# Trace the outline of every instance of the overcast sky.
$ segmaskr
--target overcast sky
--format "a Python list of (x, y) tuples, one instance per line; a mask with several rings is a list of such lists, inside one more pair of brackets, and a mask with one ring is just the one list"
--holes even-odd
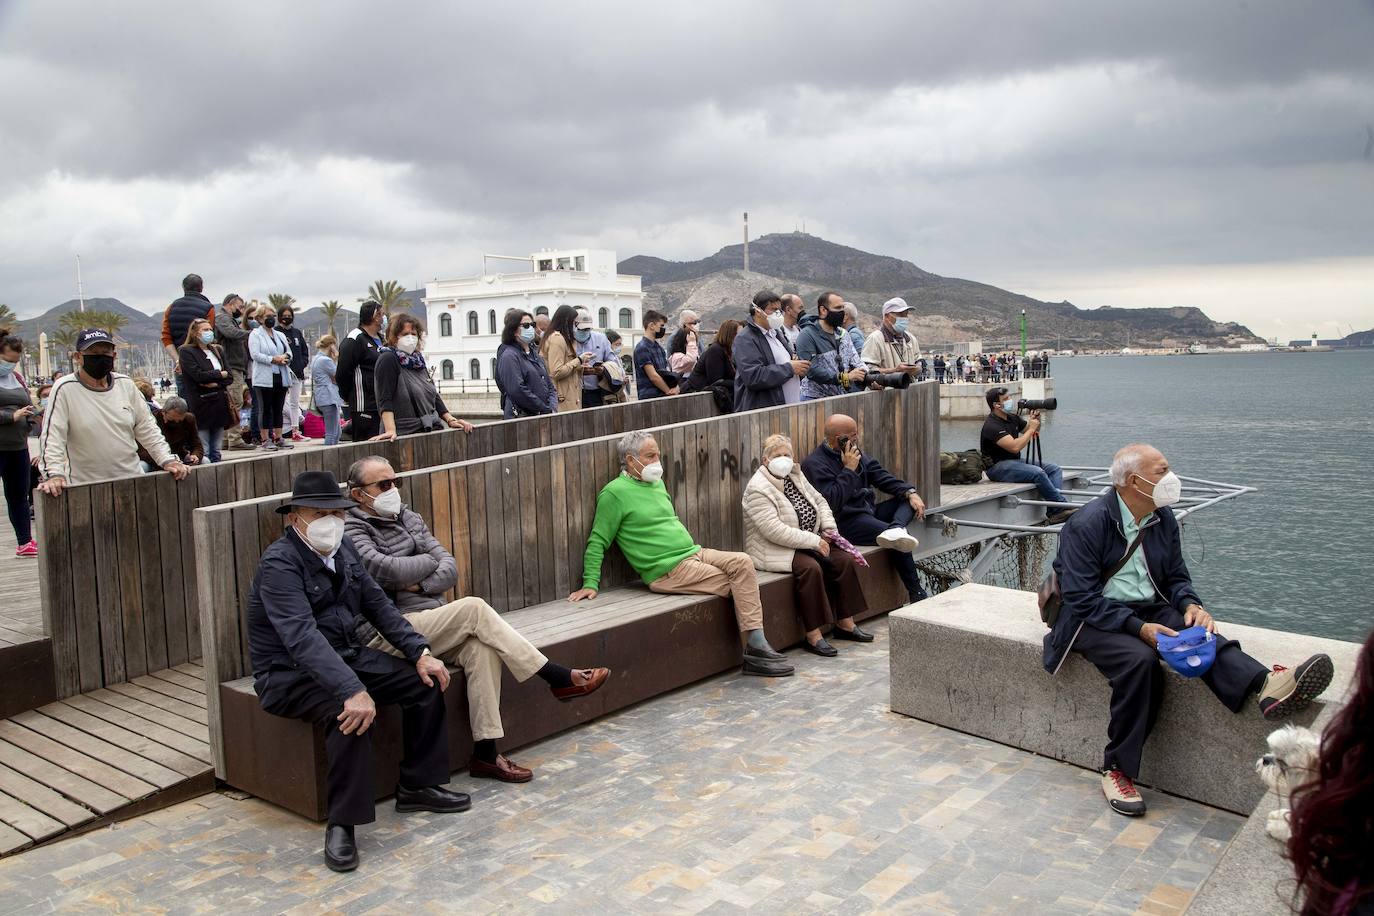
[(755, 234), (795, 228), (951, 275), (1082, 306), (1199, 305), (1215, 318), (1242, 321), (1266, 336), (1330, 335), (1374, 326), (1374, 159), (1365, 151), (1374, 117), (1374, 0), (948, 3), (777, 2), (390, 4), (355, 2), (111, 3), (0, 0), (0, 299), (27, 317), (75, 295), (73, 255), (81, 254), (87, 295), (111, 295), (150, 312), (179, 294), (179, 278), (190, 269), (205, 275), (208, 294), (289, 292), (308, 306), (330, 297), (350, 303), (376, 278), (417, 281), (479, 272), (481, 252), (524, 254), (546, 246), (586, 245), (691, 260), (738, 241), (740, 212), (748, 209)]

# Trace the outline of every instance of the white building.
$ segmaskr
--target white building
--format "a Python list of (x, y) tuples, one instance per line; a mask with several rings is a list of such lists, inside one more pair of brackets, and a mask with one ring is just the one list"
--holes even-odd
[(425, 354), (438, 382), (495, 378), (495, 359), (505, 314), (511, 308), (519, 308), (534, 315), (551, 314), (562, 304), (587, 308), (597, 329), (614, 329), (621, 335), (623, 352), (629, 354), (642, 334), (641, 312), (643, 295), (639, 276), (617, 275), (615, 251), (589, 249), (544, 250), (523, 258), (483, 256), (484, 271), (489, 260), (508, 263), (515, 270), (426, 283), (424, 302), (427, 311)]

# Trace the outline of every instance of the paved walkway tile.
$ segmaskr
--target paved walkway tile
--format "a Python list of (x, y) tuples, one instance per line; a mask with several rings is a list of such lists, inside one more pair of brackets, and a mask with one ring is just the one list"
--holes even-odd
[(473, 811), (456, 815), (398, 815), (384, 802), (375, 825), (359, 829), (363, 868), (347, 876), (330, 873), (320, 863), (321, 827), (251, 798), (221, 792), (0, 862), (0, 911), (163, 910), (176, 913), (404, 913), (580, 912), (685, 913), (1085, 913), (1176, 912), (1189, 901), (1242, 822), (1233, 815), (1150, 791), (1150, 814), (1138, 822), (1106, 811), (1095, 774), (888, 712), (886, 624), (879, 620), (877, 644), (842, 647), (840, 658), (828, 661), (793, 651), (798, 676), (778, 681), (726, 675), (648, 702), (525, 749), (514, 757), (537, 771), (534, 783), (506, 787), (457, 775), (452, 784), (475, 795)]

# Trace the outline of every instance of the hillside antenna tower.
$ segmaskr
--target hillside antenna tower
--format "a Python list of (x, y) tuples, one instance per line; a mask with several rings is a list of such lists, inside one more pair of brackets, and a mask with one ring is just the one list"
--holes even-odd
[(743, 215), (743, 269), (746, 274), (749, 272), (749, 239), (748, 214), (746, 210)]
[(84, 313), (84, 296), (79, 253), (76, 257), (76, 274), (78, 289), (79, 308), (80, 312)]

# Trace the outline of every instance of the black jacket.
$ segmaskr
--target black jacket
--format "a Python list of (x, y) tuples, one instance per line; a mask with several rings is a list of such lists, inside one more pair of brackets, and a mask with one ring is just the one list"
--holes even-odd
[(873, 514), (876, 506), (874, 490), (899, 497), (915, 489), (912, 485), (893, 475), (867, 454), (861, 454), (858, 469), (852, 471), (844, 466), (841, 455), (823, 442), (801, 462), (804, 475), (829, 504), (838, 524), (843, 525), (845, 520), (856, 516)]
[(733, 383), (736, 374), (729, 351), (717, 343), (712, 343), (701, 354), (683, 390), (694, 392), (707, 390), (714, 384), (721, 381)]
[[(776, 362), (766, 335), (779, 335), (777, 331), (764, 332), (751, 320), (746, 320), (735, 338), (732, 350), (735, 372), (734, 408), (736, 412), (783, 405), (785, 401), (783, 387), (794, 374), (790, 361)], [(779, 338), (784, 350), (789, 349), (786, 343)]]
[(167, 330), (172, 346), (178, 348), (184, 344), (191, 324), (194, 320), (212, 318), (214, 306), (207, 297), (200, 293), (190, 293), (172, 302), (165, 311)]
[(504, 343), (498, 348), (496, 377), (504, 418), (508, 418), (555, 413), (557, 400), (556, 390), (542, 359), (532, 347), (528, 352), (519, 346)]
[(309, 349), (303, 332), (293, 324), (290, 328), (282, 328), (279, 323), (277, 328), (288, 340), (291, 352), (291, 360), (288, 366), (297, 379), (303, 381), (309, 358)]
[[(1112, 488), (1073, 514), (1060, 531), (1057, 556), (1052, 566), (1057, 574), (1063, 605), (1054, 627), (1044, 638), (1043, 665), (1052, 674), (1058, 670), (1083, 625), (1106, 631), (1138, 635), (1143, 623), (1128, 605), (1102, 596), (1108, 573), (1120, 560), (1128, 548), (1116, 490)], [(1182, 613), (1190, 603), (1203, 604), (1193, 587), (1182, 553), (1179, 525), (1170, 508), (1157, 509), (1143, 524), (1140, 550), (1145, 557), (1148, 574), (1160, 598)]]
[(438, 427), (428, 430), (422, 427), (421, 419), (431, 412), (441, 418), (449, 412), (432, 380), (425, 369), (401, 367), (396, 353), (388, 348), (382, 350), (375, 365), (376, 404), (379, 413), (391, 412), (397, 435), (407, 435), (442, 428)]
[(188, 407), (196, 419), (199, 428), (206, 430), (224, 429), (237, 424), (237, 418), (232, 418), (225, 390), (232, 380), (220, 374), (229, 370), (223, 350), (217, 345), (212, 348), (223, 369), (217, 371), (210, 361), (205, 350), (193, 345), (186, 345), (178, 349), (178, 358), (183, 377), (186, 381)]
[(357, 633), (363, 619), (371, 623), (408, 661), (415, 662), (428, 646), (366, 571), (350, 539), (346, 535), (334, 557), (336, 573), (330, 573), (322, 558), (290, 529), (264, 552), (250, 590), (247, 611), (249, 647), (256, 688), (263, 708), (271, 712), (303, 678), (311, 678), (341, 703), (365, 688), (353, 669), (366, 670), (384, 660), (384, 654), (360, 644)]
[(354, 328), (340, 344), (337, 363), (336, 382), (344, 402), (354, 411), (369, 414), (376, 414), (376, 402), (374, 372), (380, 349), (379, 343), (361, 328)]

